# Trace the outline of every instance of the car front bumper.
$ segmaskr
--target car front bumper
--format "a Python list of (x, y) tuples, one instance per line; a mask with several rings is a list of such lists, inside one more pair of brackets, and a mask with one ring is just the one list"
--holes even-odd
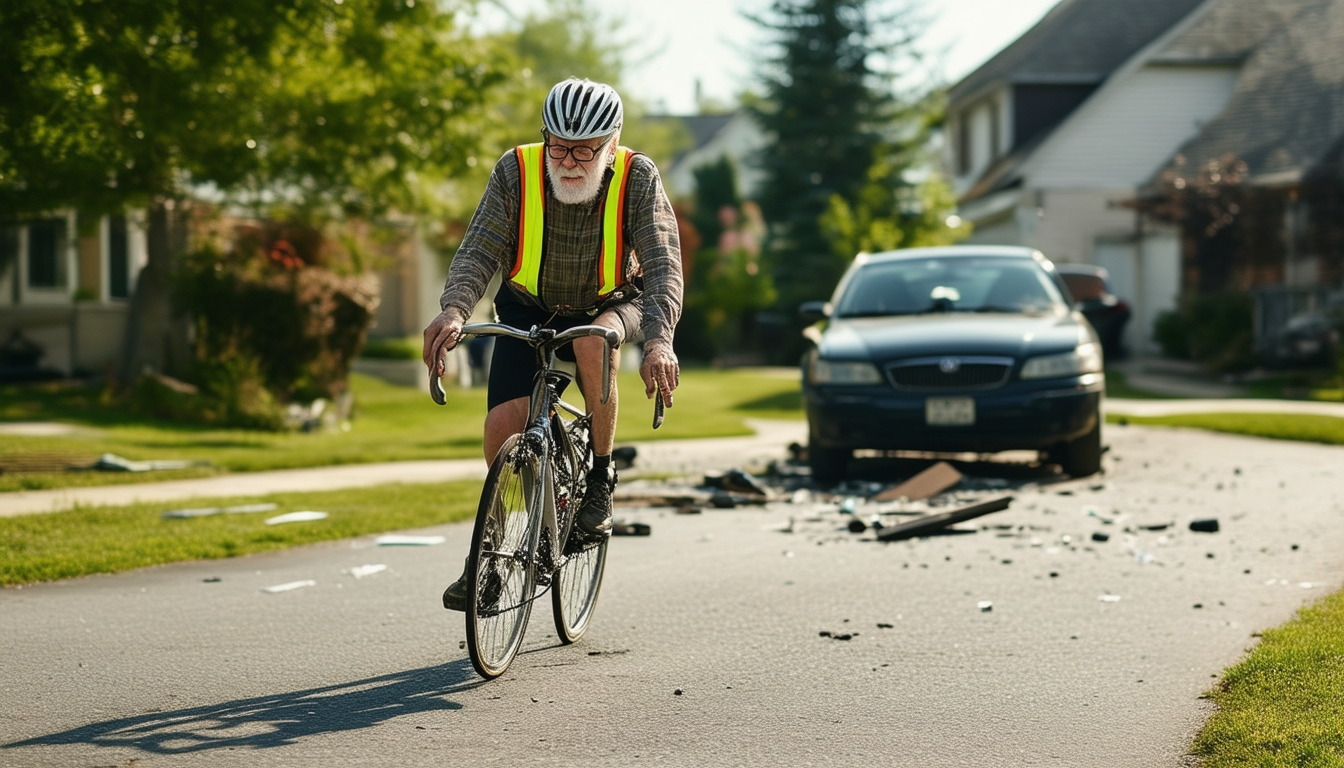
[[(902, 392), (885, 385), (804, 387), (804, 396), (811, 439), (820, 448), (842, 449), (915, 450), (958, 452), (993, 452), (1018, 449), (1044, 450), (1061, 442), (1078, 438), (1093, 429), (1101, 415), (1105, 374), (1089, 374), (1084, 376), (1026, 382), (1017, 380), (997, 389), (972, 392)], [(941, 397), (962, 397), (974, 399), (975, 423), (952, 426), (927, 424), (926, 400)]]

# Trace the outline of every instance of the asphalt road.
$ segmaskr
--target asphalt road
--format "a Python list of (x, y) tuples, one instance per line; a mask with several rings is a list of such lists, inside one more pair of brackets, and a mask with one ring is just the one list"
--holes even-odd
[[(1027, 466), (973, 467), (980, 494), (1013, 493), (1013, 507), (967, 525), (973, 532), (886, 545), (842, 531), (834, 506), (812, 502), (681, 515), (651, 508), (625, 514), (652, 524), (652, 537), (614, 539), (606, 584), (591, 633), (577, 646), (557, 647), (544, 603), (534, 615), (526, 651), (502, 679), (482, 684), (464, 656), (462, 618), (438, 607), (439, 592), (457, 572), (470, 534), (466, 524), (421, 531), (447, 537), (440, 547), (378, 547), (368, 538), (227, 561), (191, 563), (0, 592), (0, 696), (0, 766), (248, 766), (498, 766), (545, 763), (564, 766), (1179, 766), (1210, 709), (1199, 695), (1267, 629), (1344, 583), (1344, 449), (1184, 431), (1113, 426), (1104, 476), (1059, 484)], [(1206, 516), (1220, 519), (1220, 533), (1193, 533), (1185, 524)], [(316, 585), (273, 595), (262, 588), (303, 579)], [(388, 569), (357, 579), (348, 570), (372, 563)], [(1165, 532), (1136, 526), (1170, 522)]]

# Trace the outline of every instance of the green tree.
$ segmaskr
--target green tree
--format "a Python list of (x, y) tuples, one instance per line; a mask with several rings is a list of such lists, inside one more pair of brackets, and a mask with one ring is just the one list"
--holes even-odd
[(860, 252), (871, 253), (902, 248), (950, 245), (970, 235), (971, 227), (954, 215), (957, 199), (948, 184), (938, 175), (929, 175), (917, 182), (893, 178), (893, 169), (889, 164), (879, 163), (870, 168), (868, 181), (852, 202), (837, 194), (832, 196), (827, 210), (820, 219), (821, 231), (830, 244), (830, 254), (841, 270)]
[[(761, 98), (750, 108), (770, 139), (757, 159), (765, 175), (760, 202), (770, 229), (769, 266), (779, 292), (781, 309), (790, 317), (798, 302), (827, 297), (853, 254), (839, 257), (821, 221), (837, 197), (856, 216), (880, 216), (881, 197), (895, 200), (907, 171), (917, 162), (925, 136), (927, 101), (899, 93), (900, 72), (919, 59), (912, 43), (922, 26), (911, 5), (893, 8), (879, 0), (775, 0), (767, 15), (752, 17), (772, 38), (774, 52), (762, 61), (760, 70)], [(785, 333), (784, 356), (795, 350), (794, 333)]]
[(737, 353), (751, 352), (759, 348), (757, 313), (775, 303), (776, 295), (771, 277), (761, 266), (761, 247), (765, 228), (758, 204), (739, 198), (733, 164), (726, 158), (694, 168), (696, 194), (690, 223), (704, 247), (695, 250), (683, 249), (683, 258), (688, 270), (685, 310), (678, 328), (678, 352), (689, 359), (712, 360)]
[(172, 222), (181, 202), (203, 188), (253, 204), (283, 204), (291, 213), (313, 217), (371, 216), (393, 210), (411, 212), (434, 207), (438, 185), (466, 167), (483, 129), (481, 106), (503, 77), (482, 46), (455, 26), (451, 7), (426, 0), (166, 0), (152, 3), (125, 3), (102, 0), (9, 0), (0, 6), (0, 160), (0, 209), (22, 216), (67, 206), (95, 214), (133, 207), (149, 208), (149, 260), (135, 294), (123, 373), (170, 362), (163, 352), (169, 334), (168, 275), (185, 242)]
[(444, 259), (452, 258), (497, 158), (516, 145), (540, 141), (541, 106), (550, 87), (570, 76), (581, 77), (610, 84), (621, 93), (626, 112), (621, 142), (650, 156), (662, 167), (682, 148), (689, 145), (689, 136), (681, 125), (646, 118), (647, 111), (636, 90), (627, 88), (620, 77), (635, 45), (625, 34), (623, 18), (605, 16), (583, 0), (549, 0), (541, 7), (515, 19), (507, 28), (483, 38), (497, 67), (510, 75), (483, 106), (485, 130), (476, 154), (469, 158), (470, 170), (440, 189), (440, 197), (446, 204), (444, 220), (435, 240)]

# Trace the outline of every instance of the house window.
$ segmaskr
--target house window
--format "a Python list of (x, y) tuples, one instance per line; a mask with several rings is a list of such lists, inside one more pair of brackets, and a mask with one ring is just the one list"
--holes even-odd
[(66, 221), (62, 219), (50, 219), (36, 222), (28, 226), (27, 282), (29, 288), (42, 289), (64, 288), (67, 284), (66, 233)]
[(122, 216), (111, 216), (109, 220), (108, 261), (109, 279), (108, 286), (109, 298), (128, 298), (130, 294), (129, 275), (129, 248), (126, 218)]
[(998, 160), (1001, 155), (1001, 109), (998, 102), (991, 102), (989, 106), (990, 124), (990, 134), (989, 138), (990, 146), (990, 162), (992, 163)]
[(971, 171), (970, 153), (971, 149), (971, 135), (970, 116), (963, 112), (959, 117), (956, 127), (956, 171), (958, 176), (965, 176)]

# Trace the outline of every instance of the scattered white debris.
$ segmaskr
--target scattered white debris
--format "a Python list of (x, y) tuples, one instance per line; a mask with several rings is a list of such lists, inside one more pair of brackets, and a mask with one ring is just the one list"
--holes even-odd
[(1107, 594), (1099, 595), (1098, 600), (1102, 602), (1113, 603), (1119, 602), (1121, 600), (1121, 596), (1113, 594)]
[(977, 608), (982, 612), (991, 612), (993, 609), (993, 605), (992, 601), (983, 600), (977, 602)]
[(388, 566), (385, 564), (367, 564), (348, 569), (344, 571), (355, 578), (358, 579), (387, 570)]
[(380, 546), (432, 546), (442, 544), (447, 540), (442, 536), (385, 535), (377, 538), (374, 542)]
[(1313, 583), (1309, 582), (1301, 582), (1298, 586), (1304, 589), (1310, 589), (1314, 587)]
[(294, 590), (309, 587), (316, 586), (316, 581), (312, 580), (302, 580), (300, 581), (289, 582), (264, 588), (261, 590), (266, 593), (275, 594)]
[(307, 511), (298, 511), (281, 515), (265, 520), (265, 525), (275, 525), (299, 522), (315, 521), (327, 518), (328, 514), (325, 512), (306, 510)]

